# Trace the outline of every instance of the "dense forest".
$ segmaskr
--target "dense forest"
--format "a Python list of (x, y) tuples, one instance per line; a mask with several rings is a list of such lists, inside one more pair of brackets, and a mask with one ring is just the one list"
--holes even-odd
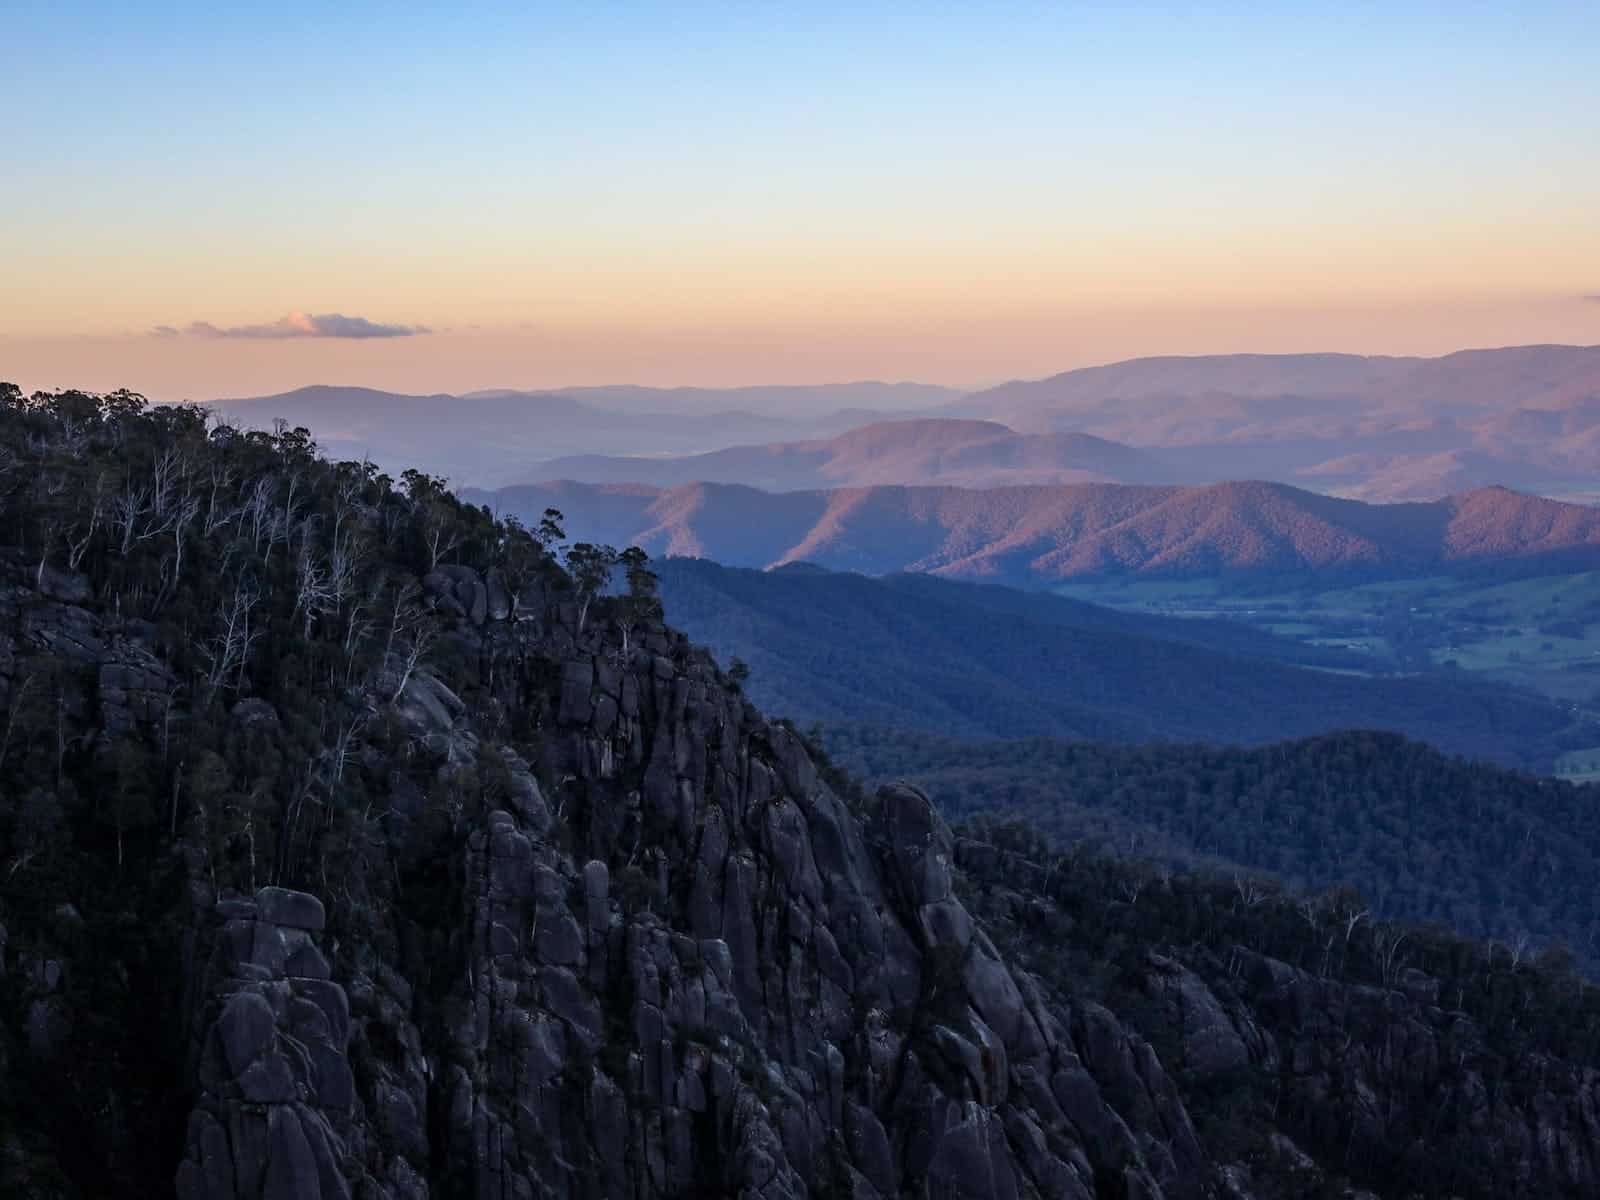
[[(102, 399), (75, 392), (24, 396), (0, 391), (0, 540), (11, 581), (4, 614), (15, 632), (0, 634), (0, 780), (22, 803), (7, 857), (13, 887), (70, 868), (71, 849), (106, 857), (123, 877), (142, 887), (146, 868), (190, 821), (203, 825), (207, 874), (219, 885), (295, 884), (335, 876), (359, 846), (359, 817), (369, 801), (354, 762), (394, 746), (393, 716), (373, 700), (399, 697), (425, 659), (455, 680), (450, 652), (435, 653), (437, 591), (466, 563), (478, 564), (492, 584), (467, 601), (514, 612), (532, 587), (555, 586), (587, 601), (606, 577), (575, 584), (548, 553), (558, 527), (530, 531), (458, 502), (439, 479), (409, 470), (395, 481), (365, 462), (326, 462), (305, 428), (242, 432), (192, 407), (152, 406), (126, 391)], [(96, 669), (105, 728), (93, 740), (68, 737), (72, 670)], [(93, 601), (111, 612), (103, 640), (86, 629), (76, 606)], [(507, 713), (505, 736), (528, 736)], [(141, 735), (151, 727), (159, 733), (153, 749)]]
[[(1569, 952), (1553, 946), (1536, 956), (1520, 945), (1473, 943), (1445, 930), (1383, 920), (1350, 888), (1298, 893), (1236, 875), (1154, 873), (1140, 864), (1070, 849), (1062, 854), (1026, 824), (979, 818), (957, 830), (965, 898), (1004, 950), (1053, 986), (1069, 988), (1132, 1024), (1175, 1074), (1202, 1141), (1231, 1159), (1250, 1164), (1248, 1187), (1296, 1197), (1350, 1196), (1352, 1185), (1382, 1196), (1495, 1197), (1562, 1194), (1561, 1186), (1531, 1181), (1517, 1162), (1531, 1130), (1496, 1124), (1488, 1112), (1513, 1108), (1517, 1096), (1554, 1092), (1581, 1104), (1592, 1075), (1558, 1065), (1600, 1057), (1600, 992), (1575, 976)], [(1596, 1150), (1592, 1128), (1553, 1151), (1585, 1158)]]
[(1403, 733), (1448, 750), (1517, 766), (1548, 769), (1557, 754), (1600, 741), (1591, 723), (1551, 700), (1454, 675), (1367, 677), (1294, 665), (1296, 661), (1347, 665), (1346, 660), (1226, 623), (1129, 616), (1058, 598), (910, 576), (880, 580), (800, 566), (766, 572), (729, 568), (700, 560), (670, 559), (658, 565), (668, 619), (727, 662), (737, 657), (750, 666), (749, 694), (764, 707), (802, 722), (865, 724), (961, 738), (1066, 737), (1128, 742), (1205, 741), (1255, 745), (1345, 728), (1380, 728)]
[(970, 742), (899, 731), (828, 726), (821, 740), (844, 768), (868, 780), (907, 779), (928, 791), (954, 820), (988, 814), (1024, 820), (1062, 846), (1079, 846), (1173, 870), (1199, 867), (1279, 880), (1293, 888), (1319, 890), (1342, 885), (1359, 889), (1378, 914), (1440, 924), (1516, 947), (1567, 944), (1591, 973), (1600, 965), (1600, 903), (1593, 882), (1600, 877), (1600, 786), (1569, 784), (1449, 756), (1391, 733), (1345, 732), (1251, 750), (1199, 745), (1123, 746), (1042, 739)]
[[(1600, 1000), (1566, 954), (1513, 939), (1491, 945), (1389, 919), (1396, 897), (1325, 888), (1301, 847), (1323, 837), (1351, 859), (1411, 864), (1426, 899), (1445, 872), (1499, 850), (1512, 867), (1508, 896), (1550, 879), (1549, 920), (1579, 920), (1564, 883), (1589, 844), (1583, 794), (1452, 761), (1387, 736), (1364, 735), (1272, 750), (1255, 776), (1241, 752), (1099, 747), (1073, 765), (1055, 742), (1008, 746), (1122, 804), (1142, 828), (1158, 806), (1117, 790), (1138, 756), (1190, 755), (1176, 775), (1212, 780), (1165, 830), (1194, 857), (1125, 862), (1066, 828), (973, 817), (958, 836), (914, 786), (865, 787), (789, 722), (764, 718), (732, 671), (662, 621), (653, 568), (637, 551), (566, 542), (557, 512), (531, 530), (459, 501), (436, 478), (323, 459), (306, 429), (244, 433), (191, 408), (151, 407), (135, 394), (22, 393), (0, 388), (0, 1193), (59, 1200), (134, 1194), (197, 1200), (453, 1200), (458, 1197), (1078, 1200), (1417, 1196), (1592, 1195), (1600, 1188)], [(1361, 797), (1349, 822), (1379, 834), (1344, 837), (1336, 805), (1291, 831), (1265, 820), (1238, 845), (1199, 832), (1227, 816), (1228, 779), (1261, 811), (1281, 795)], [(1290, 890), (1250, 872), (1172, 871), (1172, 863), (1268, 856), (1280, 835)], [(993, 799), (950, 793), (951, 812), (1021, 807)], [(960, 757), (927, 738), (934, 769)]]

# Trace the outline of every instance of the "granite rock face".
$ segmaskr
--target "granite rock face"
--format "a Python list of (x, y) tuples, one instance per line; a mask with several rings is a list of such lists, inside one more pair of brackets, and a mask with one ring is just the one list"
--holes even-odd
[[(182, 1197), (371, 1196), (600, 1197), (973, 1197), (1203, 1196), (1207, 1165), (1173, 1086), (1147, 1048), (1108, 1016), (1073, 1012), (1012, 971), (954, 891), (954, 838), (926, 796), (908, 787), (887, 788), (855, 812), (825, 783), (796, 733), (762, 719), (704, 657), (659, 631), (623, 650), (598, 635), (582, 641), (559, 615), (540, 631), (479, 620), (464, 602), (459, 628), (485, 655), (519, 644), (524, 662), (547, 655), (545, 704), (553, 722), (532, 765), (506, 750), (507, 799), (463, 827), (453, 873), (460, 891), (422, 988), (420, 962), (327, 951), (323, 906), (308, 894), (274, 888), (214, 901), (195, 1055), (198, 1090), (177, 1182)], [(415, 674), (395, 704), (400, 719), (446, 783), (463, 768), (453, 748), (471, 731), (466, 705), (428, 673)]]
[[(182, 898), (170, 913), (174, 1005), (145, 1022), (181, 1045), (161, 1086), (184, 1109), (150, 1176), (185, 1200), (492, 1200), (731, 1197), (747, 1200), (1061, 1200), (1364, 1195), (1285, 1130), (1335, 1123), (1376, 1144), (1434, 1136), (1408, 1119), (1436, 1101), (1457, 1136), (1481, 1147), (1500, 1194), (1593, 1195), (1600, 1186), (1600, 1073), (1548, 1055), (1508, 1084), (1485, 1035), (1419, 970), (1397, 970), (1382, 988), (1342, 983), (1240, 945), (1223, 963), (1185, 946), (1127, 940), (1117, 959), (1088, 965), (1121, 978), (1120, 1003), (1044, 966), (1071, 923), (1051, 897), (1061, 871), (978, 840), (956, 840), (927, 795), (900, 783), (864, 797), (818, 762), (792, 727), (763, 718), (706, 655), (658, 624), (632, 628), (627, 642), (592, 612), (582, 632), (570, 598), (526, 588), (513, 606), (503, 580), (459, 568), (424, 580), (442, 651), (403, 680), (388, 675), (364, 699), (386, 741), (349, 754), (372, 806), (321, 870), (239, 894), (212, 887), (215, 848), (194, 832), (173, 855)], [(24, 576), (0, 582), (0, 702), (29, 684), (17, 663), (47, 655), (62, 666), (51, 703), (86, 745), (133, 741), (155, 755), (184, 718), (182, 679), (151, 632), (95, 609), (82, 585), (63, 574), (42, 591)], [(7, 907), (0, 935), (1, 1050), (47, 1074), (67, 1071), (86, 1014), (72, 1005), (76, 979), (93, 973), (77, 912), (63, 904), (39, 913)], [(1248, 1161), (1207, 1126), (1205, 1100), (1243, 1076), (1269, 1085), (1284, 1115)], [(279, 740), (306, 715), (240, 694), (222, 718), (228, 737)]]
[(331, 968), (316, 939), (325, 924), (322, 904), (315, 896), (279, 888), (262, 888), (251, 898), (226, 896), (216, 902), (210, 925), (211, 951), (203, 973), (210, 986), (202, 1007), (193, 1057), (199, 1097), (189, 1119), (184, 1159), (177, 1172), (176, 1189), (180, 1200), (346, 1200), (353, 1194), (343, 1168), (355, 1099), (354, 1079), (347, 1054), (351, 1019), (346, 989), (330, 980)]

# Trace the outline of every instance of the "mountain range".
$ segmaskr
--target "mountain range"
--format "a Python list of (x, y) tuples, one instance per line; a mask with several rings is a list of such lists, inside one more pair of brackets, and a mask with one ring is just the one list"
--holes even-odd
[(1263, 478), (1354, 498), (1431, 500), (1493, 484), (1575, 499), (1600, 499), (1600, 347), (1531, 346), (1463, 352), (1430, 359), (1326, 354), (1140, 358), (967, 393), (928, 385), (871, 383), (719, 389), (614, 387), (411, 396), (340, 387), (312, 387), (276, 396), (216, 401), (214, 407), (240, 423), (266, 429), (275, 418), (317, 429), (324, 448), (343, 457), (369, 456), (388, 470), (412, 466), (476, 488), (557, 479), (656, 484), (722, 481), (781, 491), (884, 484), (986, 486), (1100, 481), (1189, 484)]
[(652, 554), (710, 558), (727, 565), (765, 567), (800, 561), (871, 574), (905, 571), (1035, 585), (1073, 578), (1107, 576), (1189, 577), (1222, 573), (1292, 574), (1310, 571), (1364, 576), (1478, 569), (1532, 572), (1600, 564), (1600, 510), (1489, 487), (1432, 502), (1369, 504), (1261, 481), (1182, 487), (1101, 484), (977, 489), (887, 486), (779, 493), (732, 485), (694, 484), (664, 489), (638, 485), (557, 483), (463, 492), (468, 498), (535, 524), (546, 507), (563, 511), (574, 537), (643, 547)]
[(1379, 499), (1437, 498), (1451, 491), (1487, 484), (1584, 490), (1600, 467), (1600, 346), (1531, 346), (1461, 352), (1436, 358), (1374, 357), (1334, 354), (1159, 357), (1075, 370), (1041, 380), (1013, 382), (970, 395), (949, 406), (948, 415), (999, 421), (1023, 433), (1082, 432), (1147, 448), (1161, 447), (1174, 468), (1210, 479), (1249, 477), (1304, 481), (1320, 489)]
[(1022, 434), (993, 421), (924, 418), (878, 422), (826, 439), (739, 446), (689, 456), (638, 456), (586, 455), (555, 458), (538, 464), (534, 472), (543, 478), (602, 483), (641, 483), (667, 487), (697, 482), (741, 484), (775, 492), (886, 484), (936, 484), (971, 487), (1113, 481), (1130, 482), (1170, 482), (1177, 471), (1155, 454), (1078, 432)]
[(334, 457), (371, 460), (392, 473), (411, 466), (462, 483), (490, 486), (540, 477), (533, 465), (556, 454), (588, 453), (600, 447), (612, 453), (691, 453), (740, 441), (824, 437), (879, 420), (894, 410), (940, 407), (961, 393), (930, 385), (867, 382), (809, 387), (763, 387), (720, 389), (619, 387), (529, 391), (502, 389), (462, 394), (407, 395), (357, 387), (311, 386), (278, 395), (214, 400), (207, 407), (246, 428), (269, 429), (277, 419), (316, 430), (321, 448)]

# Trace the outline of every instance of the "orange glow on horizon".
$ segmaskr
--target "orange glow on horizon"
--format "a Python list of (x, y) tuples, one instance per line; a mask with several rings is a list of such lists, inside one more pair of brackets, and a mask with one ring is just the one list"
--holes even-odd
[(1433, 356), (1464, 348), (1545, 342), (1600, 344), (1600, 304), (1575, 297), (1533, 296), (1498, 302), (1433, 299), (1414, 303), (1302, 304), (1063, 308), (1027, 313), (1010, 309), (965, 316), (870, 307), (782, 324), (747, 315), (744, 321), (563, 323), (468, 328), (441, 326), (428, 335), (364, 340), (325, 338), (242, 340), (124, 335), (0, 338), (0, 377), (33, 388), (128, 386), (163, 401), (275, 393), (312, 383), (359, 385), (409, 393), (460, 392), (492, 387), (540, 388), (628, 383), (661, 386), (732, 386), (869, 379), (910, 380), (976, 388), (1012, 378), (1040, 377), (1086, 365), (1156, 354), (1344, 352)]

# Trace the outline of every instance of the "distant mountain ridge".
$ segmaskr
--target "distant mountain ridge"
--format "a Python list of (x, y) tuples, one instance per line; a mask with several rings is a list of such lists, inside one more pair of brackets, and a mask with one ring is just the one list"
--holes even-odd
[(1169, 482), (1174, 472), (1148, 453), (1084, 433), (1021, 434), (995, 421), (922, 418), (876, 422), (827, 439), (734, 447), (692, 456), (666, 457), (588, 455), (551, 459), (532, 469), (541, 477), (599, 483), (643, 483), (666, 487), (699, 482), (740, 484), (779, 491), (887, 484), (936, 484), (983, 487), (1084, 482)]
[(1338, 412), (1414, 412), (1431, 406), (1459, 413), (1506, 411), (1508, 399), (1531, 410), (1559, 410), (1592, 398), (1600, 380), (1600, 346), (1541, 345), (1461, 351), (1433, 358), (1316, 353), (1145, 357), (1067, 371), (1041, 380), (1011, 382), (967, 395), (949, 405), (950, 414), (1012, 415), (1014, 428), (1047, 428), (1063, 416), (1119, 410), (1125, 417), (1138, 417), (1187, 395), (1211, 398), (1203, 418), (1217, 422), (1230, 415), (1265, 414), (1298, 401), (1314, 417), (1327, 416), (1326, 401), (1339, 401)]
[(565, 512), (574, 536), (644, 547), (653, 554), (712, 558), (727, 565), (765, 567), (803, 561), (876, 575), (902, 571), (1037, 585), (1073, 578), (1126, 575), (1189, 577), (1222, 573), (1290, 574), (1308, 572), (1376, 575), (1481, 568), (1516, 570), (1590, 568), (1600, 563), (1600, 510), (1497, 488), (1479, 489), (1439, 501), (1378, 505), (1329, 497), (1280, 484), (1248, 482), (1185, 487), (1105, 484), (984, 489), (892, 486), (778, 493), (728, 485), (696, 484), (666, 489), (631, 484), (595, 485), (560, 482), (467, 493), (474, 501), (533, 521), (549, 506)]
[(1496, 483), (1542, 488), (1563, 480), (1577, 485), (1600, 470), (1600, 347), (1546, 345), (1463, 351), (1435, 358), (1371, 357), (1337, 354), (1253, 355), (1145, 358), (1070, 371), (1041, 380), (1012, 382), (966, 396), (945, 409), (948, 416), (997, 420), (1025, 434), (1072, 430), (1163, 452), (1167, 460), (1195, 478), (1270, 477), (1376, 499), (1432, 499), (1454, 490)]
[(1600, 474), (1600, 348), (1548, 346), (1464, 352), (1435, 359), (1320, 354), (1147, 358), (1076, 370), (1041, 380), (1010, 383), (962, 397), (918, 419), (884, 422), (824, 441), (753, 444), (697, 455), (557, 457), (532, 466), (528, 478), (570, 478), (587, 482), (642, 482), (665, 486), (694, 482), (738, 483), (774, 490), (889, 484), (979, 487), (1096, 482), (1195, 484), (1249, 478), (1288, 482), (1335, 494), (1376, 500), (1431, 499), (1494, 484), (1549, 494), (1582, 494)]
[(961, 393), (932, 385), (863, 383), (811, 386), (726, 389), (581, 388), (540, 391), (492, 390), (464, 394), (406, 395), (367, 388), (317, 385), (276, 395), (212, 400), (209, 406), (237, 424), (266, 429), (279, 419), (316, 430), (319, 444), (334, 457), (369, 458), (390, 471), (413, 467), (466, 484), (493, 486), (529, 479), (533, 465), (554, 455), (585, 453), (692, 453), (736, 443), (831, 436), (905, 410), (939, 408)]
[(1103, 481), (1184, 484), (1263, 478), (1370, 501), (1430, 500), (1494, 484), (1555, 497), (1600, 498), (1600, 347), (1526, 346), (1461, 352), (1432, 359), (1329, 354), (1156, 357), (1106, 364), (972, 392), (917, 383), (862, 382), (813, 386), (771, 385), (724, 389), (617, 386), (405, 396), (359, 388), (317, 386), (269, 397), (217, 400), (213, 406), (241, 423), (266, 428), (277, 418), (318, 430), (320, 444), (335, 456), (370, 458), (389, 470), (415, 466), (464, 486), (491, 487), (563, 477), (589, 482), (736, 483), (779, 491), (890, 484), (992, 487)]
[(967, 390), (926, 383), (862, 380), (840, 383), (813, 385), (760, 385), (719, 388), (683, 386), (602, 385), (547, 389), (490, 389), (464, 393), (462, 399), (489, 398), (537, 399), (557, 396), (566, 397), (596, 408), (641, 412), (711, 415), (733, 411), (775, 416), (791, 421), (798, 419), (793, 406), (825, 403), (838, 411), (870, 413), (932, 409), (946, 405)]

